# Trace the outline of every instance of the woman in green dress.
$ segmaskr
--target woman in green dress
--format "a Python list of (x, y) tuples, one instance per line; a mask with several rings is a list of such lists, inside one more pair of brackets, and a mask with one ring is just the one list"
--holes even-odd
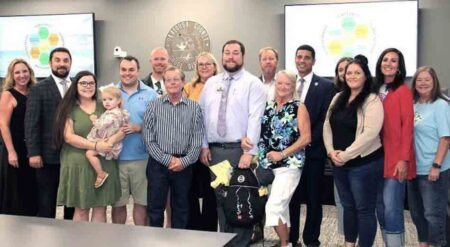
[[(89, 221), (89, 213), (92, 208), (92, 216), (91, 221), (96, 222), (106, 222), (106, 206), (114, 204), (119, 199), (121, 191), (119, 178), (118, 167), (116, 160), (105, 160), (104, 157), (99, 157), (103, 168), (109, 174), (109, 178), (100, 189), (95, 189), (92, 185), (96, 178), (96, 173), (89, 163), (85, 155), (87, 149), (103, 152), (107, 152), (111, 150), (112, 145), (108, 144), (106, 140), (95, 142), (88, 141), (86, 137), (90, 131), (93, 125), (93, 121), (101, 115), (105, 110), (100, 102), (97, 101), (97, 83), (96, 78), (90, 71), (81, 71), (75, 77), (65, 96), (59, 106), (57, 113), (55, 128), (55, 143), (57, 148), (61, 148), (61, 155), (60, 184), (59, 182), (57, 201), (58, 205), (63, 205), (75, 208), (73, 220), (78, 221)], [(122, 139), (124, 135), (120, 130), (114, 138)]]

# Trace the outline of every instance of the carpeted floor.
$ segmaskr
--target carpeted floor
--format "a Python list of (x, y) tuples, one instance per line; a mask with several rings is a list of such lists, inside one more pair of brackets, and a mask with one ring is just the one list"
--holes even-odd
[[(328, 247), (337, 247), (344, 246), (344, 237), (338, 234), (337, 229), (337, 225), (336, 210), (334, 206), (323, 206), (323, 219), (321, 229), (320, 242), (321, 240), (321, 246)], [(409, 211), (405, 211), (406, 242), (406, 247), (414, 246), (418, 245), (415, 226), (413, 224), (409, 214)], [(278, 238), (276, 234), (272, 228), (265, 227), (265, 239), (264, 244), (262, 241), (252, 245), (254, 247), (268, 247), (277, 245), (279, 243)], [(133, 224), (132, 217), (132, 203), (131, 201), (127, 206), (128, 216), (127, 220), (127, 224)], [(384, 246), (382, 240), (381, 235), (379, 230), (378, 230), (374, 246), (378, 246), (380, 247)], [(303, 205), (301, 211), (301, 227), (303, 227), (304, 221), (304, 215), (305, 209)], [(57, 213), (57, 218), (60, 219), (62, 218), (62, 208), (58, 206)], [(108, 218), (108, 222), (111, 222), (110, 213), (110, 209), (109, 207), (107, 212)]]
[[(333, 206), (323, 206), (323, 218), (321, 228), (321, 233), (319, 241), (321, 242), (321, 246), (328, 247), (338, 247), (344, 246), (344, 238), (342, 235), (338, 234), (337, 227), (336, 208)], [(417, 238), (416, 234), (416, 230), (410, 216), (409, 211), (404, 211), (405, 218), (406, 236), (406, 247), (418, 246)], [(266, 241), (262, 242), (253, 245), (251, 246), (258, 247), (266, 247), (273, 246), (279, 243), (278, 238), (274, 230), (266, 227), (265, 230), (265, 235)], [(380, 247), (384, 246), (380, 232), (378, 228), (378, 230), (374, 246)], [(303, 205), (301, 209), (302, 214), (300, 219), (301, 229), (303, 228), (305, 218), (303, 213), (307, 211)]]

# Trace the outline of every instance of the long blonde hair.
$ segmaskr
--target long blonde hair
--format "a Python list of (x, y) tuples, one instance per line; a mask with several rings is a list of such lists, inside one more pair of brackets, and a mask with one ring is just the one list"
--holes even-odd
[(218, 74), (219, 73), (219, 69), (217, 61), (211, 52), (202, 52), (197, 56), (195, 64), (195, 73), (190, 83), (194, 84), (193, 85), (194, 88), (198, 82), (199, 83), (201, 80), (198, 70), (198, 59), (201, 57), (206, 57), (210, 60), (211, 60), (214, 66), (215, 70), (213, 74), (214, 75)]
[(16, 58), (11, 61), (8, 67), (6, 76), (4, 80), (2, 85), (3, 91), (9, 90), (15, 86), (14, 75), (14, 69), (15, 65), (22, 63), (23, 64), (28, 68), (30, 76), (30, 80), (28, 84), (28, 87), (32, 86), (31, 85), (36, 83), (36, 80), (34, 72), (30, 66), (25, 60), (20, 58)]

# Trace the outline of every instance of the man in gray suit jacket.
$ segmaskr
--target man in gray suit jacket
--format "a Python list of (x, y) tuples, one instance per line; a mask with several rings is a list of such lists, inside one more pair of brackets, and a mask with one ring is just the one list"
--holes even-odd
[[(29, 159), (29, 163), (31, 167), (36, 168), (36, 177), (38, 185), (38, 217), (54, 218), (56, 211), (56, 199), (59, 180), (60, 158), (59, 150), (56, 150), (52, 142), (55, 118), (55, 113), (61, 100), (71, 83), (69, 75), (72, 59), (69, 50), (60, 46), (51, 51), (49, 64), (52, 72), (50, 76), (34, 85), (30, 88), (27, 103), (27, 107), (25, 117), (25, 138)], [(65, 209), (64, 218), (71, 219), (73, 215), (73, 209)]]

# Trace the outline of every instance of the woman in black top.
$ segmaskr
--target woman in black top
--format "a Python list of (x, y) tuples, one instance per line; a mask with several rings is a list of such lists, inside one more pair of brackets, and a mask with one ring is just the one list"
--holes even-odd
[(7, 214), (31, 216), (36, 216), (37, 212), (37, 187), (35, 175), (35, 170), (29, 166), (24, 134), (24, 120), (28, 91), (29, 87), (36, 82), (33, 71), (26, 61), (22, 59), (14, 59), (9, 65), (5, 79), (3, 83), (3, 90), (0, 101), (0, 122), (1, 134), (4, 141), (4, 146), (2, 152), (2, 158), (0, 172), (0, 213)]
[(346, 246), (355, 246), (356, 239), (359, 238), (359, 247), (373, 246), (376, 230), (375, 208), (378, 185), (382, 180), (383, 152), (379, 136), (383, 122), (383, 107), (379, 98), (372, 91), (372, 78), (367, 63), (367, 59), (362, 56), (358, 56), (346, 66), (343, 91), (334, 97), (327, 114), (324, 126), (324, 141), (328, 155), (334, 164), (334, 171), (335, 181), (340, 199), (344, 209), (344, 231)]

